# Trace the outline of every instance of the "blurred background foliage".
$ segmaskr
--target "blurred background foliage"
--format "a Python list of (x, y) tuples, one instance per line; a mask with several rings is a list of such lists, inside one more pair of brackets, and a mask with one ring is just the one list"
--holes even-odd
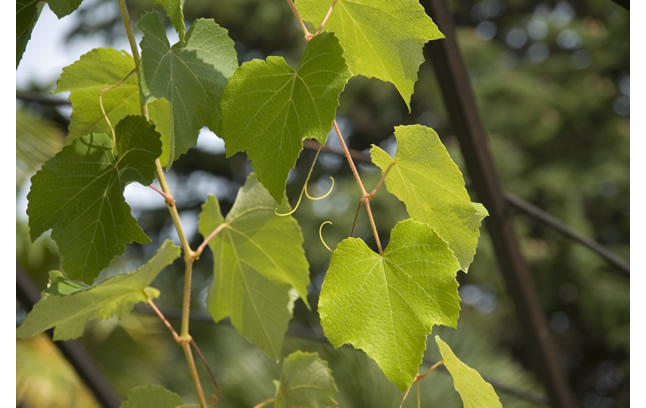
[[(629, 13), (611, 1), (449, 0), (457, 30), (457, 36), (472, 82), (493, 155), (504, 189), (534, 203), (629, 261)], [(575, 394), (584, 408), (629, 406), (629, 280), (617, 274), (601, 257), (519, 212), (514, 223)], [(323, 228), (323, 237), (332, 248), (349, 234), (360, 194), (343, 157), (322, 153), (309, 186), (313, 196), (327, 192), (332, 175), (336, 182), (331, 196), (321, 201), (305, 201), (295, 214), (304, 232), (306, 252), (311, 265), (310, 311), (297, 301), (292, 328), (286, 339), (283, 356), (297, 349), (316, 351), (329, 363), (339, 389), (336, 399), (342, 407), (396, 407), (403, 396), (363, 353), (345, 346), (335, 352), (323, 337), (316, 310), (318, 292), (330, 258), (317, 235), (318, 226), (328, 219), (335, 224)], [(494, 383), (539, 396), (545, 393), (526, 363), (532, 351), (527, 349), (486, 232), (483, 228), (478, 253), (468, 275), (459, 272), (462, 311), (458, 330), (439, 328), (435, 330), (451, 346), (457, 355)], [(196, 402), (182, 353), (163, 326), (142, 307), (125, 319), (95, 322), (80, 340), (122, 397), (133, 386), (157, 382), (182, 395), (186, 403)], [(422, 64), (410, 113), (392, 85), (365, 78), (352, 78), (342, 96), (337, 118), (350, 147), (364, 152), (374, 143), (394, 153), (393, 125), (419, 123), (436, 129), (455, 161), (464, 169), (458, 143), (452, 132), (430, 62)], [(224, 322), (215, 326), (203, 310), (212, 272), (212, 255), (207, 251), (195, 266), (192, 303), (196, 318), (190, 331), (204, 353), (222, 389), (218, 407), (249, 407), (273, 395), (281, 368)], [(17, 105), (17, 264), (42, 288), (46, 284), (47, 271), (60, 265), (56, 245), (46, 236), (30, 244), (25, 212), (29, 178), (44, 160), (61, 148), (69, 117), (69, 107), (19, 99)], [(295, 67), (304, 48), (303, 36), (285, 0), (186, 0), (184, 10), (187, 23), (199, 17), (214, 18), (235, 40), (240, 62), (280, 54)], [(200, 206), (209, 194), (215, 194), (226, 214), (250, 166), (242, 154), (228, 159), (213, 133), (203, 133), (198, 146), (174, 164), (168, 178), (193, 248), (203, 240), (196, 230)], [(90, 398), (46, 336), (17, 342), (17, 395), (21, 407), (71, 406), (70, 394)], [(143, 229), (155, 242), (144, 246), (131, 246), (101, 276), (133, 270), (148, 259), (166, 236), (177, 238), (162, 199), (143, 187), (131, 186), (126, 196)], [(76, 26), (68, 34), (69, 45), (79, 38), (94, 38), (97, 46), (111, 46), (125, 39), (115, 0), (86, 0), (76, 15)], [(448, 375), (440, 369), (422, 382), (423, 406), (461, 406)], [(153, 283), (163, 293), (158, 303), (171, 317), (180, 306), (184, 267), (179, 260)], [(383, 190), (373, 200), (380, 234), (386, 242), (391, 227), (406, 216), (404, 206)], [(305, 149), (288, 180), (288, 194), (294, 204), (315, 152)], [(541, 406), (497, 387), (505, 407)], [(380, 177), (374, 166), (364, 162), (359, 166), (368, 189)], [(132, 18), (155, 6), (150, 0), (128, 0)], [(355, 234), (373, 242), (364, 212), (358, 218)], [(47, 94), (54, 86), (35, 79), (23, 90)], [(426, 367), (439, 359), (433, 336), (429, 337)], [(216, 393), (203, 369), (202, 376), (208, 394)], [(17, 303), (17, 325), (24, 317), (24, 308)], [(339, 150), (339, 142), (331, 136), (327, 146)], [(413, 397), (404, 406), (414, 406)]]

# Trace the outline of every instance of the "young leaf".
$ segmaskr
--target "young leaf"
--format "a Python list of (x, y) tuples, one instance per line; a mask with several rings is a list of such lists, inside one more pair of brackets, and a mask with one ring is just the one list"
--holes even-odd
[[(101, 132), (110, 133), (110, 129), (102, 113), (99, 102), (99, 94), (103, 89), (114, 86), (126, 77), (135, 67), (133, 58), (125, 52), (109, 48), (96, 48), (81, 56), (79, 60), (69, 66), (65, 67), (57, 83), (57, 87), (54, 92), (70, 91), (69, 99), (73, 108), (67, 138), (68, 143), (91, 132)], [(102, 100), (107, 115), (113, 126), (126, 116), (140, 114), (141, 110), (140, 104), (139, 87), (136, 74), (133, 74), (123, 83), (117, 87), (103, 93)], [(157, 100), (148, 105), (150, 118), (156, 125), (156, 130), (162, 135), (162, 153), (160, 159), (163, 165), (167, 163), (169, 152), (170, 124), (170, 108), (166, 100)]]
[(185, 26), (184, 21), (183, 8), (184, 0), (152, 0), (156, 3), (162, 5), (166, 13), (170, 19), (172, 24), (178, 33), (181, 42), (185, 42)]
[(16, 66), (17, 68), (22, 57), (34, 27), (38, 19), (45, 2), (40, 0), (16, 0)]
[(278, 388), (274, 405), (278, 408), (288, 408), (292, 407), (307, 408), (317, 408), (338, 407), (337, 403), (333, 398), (338, 390), (326, 361), (320, 359), (317, 353), (308, 353), (296, 351), (285, 359), (281, 373), (280, 384)]
[(218, 202), (212, 195), (203, 206), (200, 218), (200, 233), (206, 237), (224, 222), (225, 226), (208, 244), (214, 255), (214, 279), (209, 291), (207, 302), (208, 310), (216, 322), (230, 315), (232, 323), (240, 333), (277, 361), (280, 357), (284, 334), (292, 314), (293, 303), (299, 295), (307, 305), (307, 286), (309, 282), (309, 266), (302, 247), (303, 239), (298, 222), (292, 216), (277, 216), (274, 210), (284, 213), (290, 209), (285, 198), (279, 206), (252, 173), (239, 192), (235, 202), (226, 218), (222, 217)]
[(346, 343), (363, 350), (374, 359), (390, 381), (404, 392), (413, 380), (422, 361), (425, 348), (425, 340), (434, 325), (439, 324), (456, 327), (460, 309), (457, 282), (455, 278), (459, 265), (446, 243), (426, 224), (409, 219), (400, 222), (393, 228), (388, 246), (382, 256), (372, 251), (361, 239), (348, 238), (341, 242), (333, 253), (329, 269), (322, 285), (319, 303), (321, 324), (328, 339), (337, 348)]
[(394, 160), (379, 147), (373, 146), (371, 150), (372, 161), (384, 172), (394, 162), (385, 179), (387, 189), (405, 203), (409, 215), (414, 219), (428, 224), (447, 242), (457, 258), (462, 269), (466, 272), (475, 254), (479, 236), (480, 223), (487, 212), (481, 204), (474, 205), (471, 201), (464, 185), (464, 179), (458, 167), (452, 160), (438, 136), (432, 129), (419, 125), (395, 127), (395, 134), (397, 141), (397, 149)]
[(113, 157), (111, 137), (102, 133), (94, 133), (78, 139), (44, 164), (41, 170), (32, 177), (27, 211), (32, 242), (51, 227), (53, 238), (59, 246), (64, 270), (70, 278), (91, 283), (102, 269), (108, 266), (114, 257), (123, 253), (126, 244), (132, 242), (146, 243), (151, 241), (136, 223), (123, 196), (124, 186), (135, 181), (147, 186), (153, 180), (155, 168), (154, 162), (161, 152), (160, 136), (143, 116), (127, 116), (116, 126), (117, 144), (117, 157)]
[[(87, 323), (91, 320), (98, 319), (107, 319), (113, 316), (121, 318), (130, 312), (134, 304), (146, 301), (146, 296), (153, 298), (159, 297), (159, 293), (156, 289), (148, 287), (164, 267), (172, 263), (180, 255), (180, 248), (167, 239), (162, 245), (152, 259), (135, 271), (110, 278), (93, 287), (82, 288), (78, 287), (65, 295), (51, 291), (44, 291), (41, 298), (24, 320), (23, 324), (18, 328), (16, 333), (18, 338), (27, 338), (43, 332), (54, 327), (54, 340), (67, 340), (81, 336)], [(64, 280), (59, 274), (51, 275), (55, 277), (59, 286)], [(68, 281), (64, 284), (68, 288), (79, 285)]]
[(137, 25), (144, 34), (141, 44), (142, 49), (140, 83), (145, 102), (149, 103), (158, 98), (165, 98), (170, 102), (172, 119), (170, 163), (195, 145), (200, 129), (205, 125), (217, 134), (220, 126), (221, 116), (218, 104), (224, 87), (237, 66), (237, 56), (233, 42), (228, 36), (227, 30), (217, 25), (213, 20), (199, 19), (194, 22), (186, 35), (186, 42), (181, 41), (171, 47), (166, 36), (165, 29), (156, 12), (150, 12), (143, 15)]
[(484, 380), (477, 371), (469, 367), (456, 357), (449, 346), (438, 336), (435, 336), (445, 366), (453, 378), (455, 388), (462, 398), (464, 408), (502, 408), (500, 401), (492, 386)]
[(267, 61), (255, 60), (243, 64), (230, 79), (222, 97), (223, 125), (222, 133), (228, 157), (239, 151), (246, 151), (260, 182), (267, 188), (276, 201), (280, 201), (285, 193), (285, 184), (289, 172), (294, 166), (302, 147), (303, 139), (313, 138), (324, 144), (334, 119), (339, 97), (350, 75), (345, 63), (338, 41), (332, 34), (319, 35), (309, 42), (297, 70), (292, 69), (281, 57), (268, 57)]
[(56, 14), (59, 19), (70, 14), (76, 10), (80, 5), (83, 0), (46, 0), (51, 10)]
[(183, 407), (184, 404), (179, 395), (170, 391), (163, 387), (158, 385), (146, 385), (132, 388), (128, 391), (127, 400), (123, 402), (120, 408), (139, 408), (143, 407), (166, 408), (174, 408)]
[[(410, 100), (413, 93), (419, 67), (424, 60), (423, 47), (426, 42), (444, 37), (437, 27), (427, 15), (417, 0), (338, 0), (323, 30), (332, 31), (338, 37), (349, 67), (353, 74), (374, 77), (394, 84), (410, 110)], [(297, 0), (296, 4), (303, 18), (317, 27), (321, 23), (328, 11), (331, 2), (316, 0)]]

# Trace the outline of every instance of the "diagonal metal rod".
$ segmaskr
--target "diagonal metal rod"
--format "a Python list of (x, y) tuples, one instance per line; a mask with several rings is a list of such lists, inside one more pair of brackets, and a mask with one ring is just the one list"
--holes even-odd
[(598, 242), (584, 236), (568, 227), (568, 226), (550, 214), (536, 206), (512, 194), (505, 193), (505, 200), (512, 206), (548, 226), (552, 228), (566, 237), (587, 247), (598, 254), (614, 267), (613, 271), (615, 271), (626, 278), (630, 278), (630, 267), (627, 263)]
[(513, 228), (511, 213), (507, 204), (491, 157), (465, 65), (459, 52), (451, 16), (444, 0), (425, 0), (421, 3), (447, 38), (430, 42), (424, 50), (434, 67), (452, 125), (460, 143), (468, 171), (474, 183), (474, 188), (478, 197), (489, 211), (490, 216), (485, 219), (490, 234), (499, 266), (506, 282), (508, 292), (514, 301), (519, 322), (526, 337), (526, 344), (530, 352), (530, 363), (544, 385), (553, 406), (560, 408), (568, 408), (577, 406), (554, 340), (540, 303), (527, 265), (520, 252), (518, 241)]
[[(75, 370), (80, 378), (94, 395), (97, 401), (102, 406), (106, 408), (115, 408), (120, 406), (120, 400), (118, 396), (103, 374), (98, 370), (91, 357), (87, 355), (86, 351), (74, 340), (56, 341), (54, 343)], [(17, 264), (16, 267), (16, 291), (17, 299), (29, 312), (40, 299), (40, 293), (31, 279)], [(46, 332), (51, 338), (54, 331), (50, 330)]]

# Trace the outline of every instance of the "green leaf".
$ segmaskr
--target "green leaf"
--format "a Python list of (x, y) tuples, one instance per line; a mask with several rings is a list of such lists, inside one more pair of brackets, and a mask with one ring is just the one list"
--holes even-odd
[[(81, 336), (87, 323), (91, 320), (98, 319), (107, 319), (114, 316), (121, 318), (130, 312), (134, 304), (146, 301), (146, 296), (153, 298), (159, 297), (159, 292), (155, 289), (148, 287), (164, 267), (172, 263), (180, 255), (180, 248), (167, 239), (162, 245), (152, 259), (135, 271), (110, 278), (93, 287), (81, 288), (72, 291), (67, 295), (60, 295), (46, 291), (18, 329), (16, 333), (18, 338), (28, 338), (54, 327), (54, 340), (67, 340)], [(59, 273), (54, 275), (59, 285), (64, 280)], [(66, 286), (70, 287), (76, 285), (72, 282), (68, 282)]]
[(59, 19), (70, 14), (78, 8), (83, 0), (46, 0), (51, 10), (56, 14)]
[(318, 36), (309, 42), (297, 70), (290, 67), (282, 57), (268, 57), (266, 61), (254, 60), (243, 64), (230, 79), (222, 97), (223, 127), (221, 135), (225, 142), (227, 156), (246, 150), (260, 181), (278, 202), (285, 193), (285, 184), (289, 172), (294, 166), (302, 147), (303, 139), (313, 138), (324, 144), (334, 119), (339, 97), (350, 75), (345, 63), (338, 41), (332, 34)]
[(322, 285), (319, 303), (319, 312), (326, 337), (337, 348), (346, 343), (363, 350), (374, 359), (390, 381), (404, 392), (411, 384), (423, 359), (426, 338), (433, 326), (438, 324), (456, 327), (460, 308), (456, 277), (459, 266), (448, 246), (428, 225), (409, 219), (400, 222), (393, 228), (388, 246), (382, 256), (372, 251), (361, 239), (348, 238), (341, 242), (333, 253), (329, 269)]
[(166, 13), (170, 19), (172, 24), (178, 33), (180, 38), (181, 43), (185, 41), (185, 28), (183, 10), (184, 0), (152, 0), (156, 3), (162, 5)]
[(275, 404), (276, 408), (289, 408), (293, 407), (306, 408), (314, 408), (337, 407), (337, 403), (333, 398), (338, 390), (326, 361), (320, 359), (317, 353), (308, 353), (296, 351), (286, 358), (283, 365), (279, 387), (277, 391)]
[(298, 222), (292, 216), (276, 216), (275, 210), (286, 214), (290, 208), (285, 198), (279, 206), (252, 173), (239, 192), (233, 206), (225, 219), (221, 215), (218, 201), (211, 195), (203, 206), (200, 218), (200, 233), (206, 237), (224, 223), (223, 228), (208, 244), (214, 256), (214, 279), (210, 288), (207, 302), (208, 310), (216, 323), (229, 315), (232, 323), (240, 333), (274, 359), (279, 361), (285, 331), (292, 315), (293, 303), (299, 295), (307, 305), (307, 286), (309, 282), (309, 266), (302, 247), (303, 239)]
[(385, 173), (393, 162), (395, 162), (385, 178), (387, 189), (405, 203), (409, 215), (415, 220), (429, 224), (448, 244), (458, 260), (462, 269), (466, 272), (475, 254), (479, 236), (480, 223), (486, 214), (486, 210), (481, 204), (473, 205), (466, 190), (462, 174), (457, 166), (452, 160), (437, 134), (431, 129), (420, 125), (395, 127), (395, 134), (397, 141), (397, 149), (394, 160), (379, 147), (373, 146), (371, 150), (372, 161)]
[[(125, 52), (109, 48), (96, 48), (81, 56), (79, 60), (69, 66), (65, 67), (57, 83), (57, 87), (54, 92), (70, 91), (69, 99), (73, 107), (67, 140), (70, 142), (91, 132), (104, 132), (110, 134), (110, 129), (102, 113), (99, 102), (99, 94), (104, 89), (113, 86), (121, 81), (135, 68), (134, 59)], [(123, 83), (114, 89), (104, 92), (102, 99), (105, 110), (113, 126), (127, 115), (141, 114), (139, 85), (135, 73)], [(156, 100), (149, 105), (149, 112), (150, 118), (156, 125), (156, 129), (162, 136), (162, 152), (160, 160), (164, 166), (168, 160), (170, 132), (170, 108), (168, 102), (164, 100)]]
[(159, 385), (146, 385), (132, 388), (128, 391), (127, 400), (122, 403), (120, 407), (123, 408), (140, 408), (144, 407), (165, 408), (172, 408), (183, 407), (184, 404), (179, 395), (170, 391)]
[(45, 1), (35, 0), (16, 0), (16, 68), (17, 68), (22, 57), (34, 27), (38, 19)]
[(171, 104), (171, 162), (195, 145), (200, 129), (205, 125), (217, 134), (221, 123), (221, 113), (218, 105), (224, 86), (237, 67), (237, 56), (233, 42), (228, 36), (227, 30), (217, 25), (213, 20), (201, 19), (196, 20), (186, 34), (186, 42), (181, 41), (171, 47), (166, 36), (165, 29), (155, 12), (150, 12), (143, 15), (136, 26), (144, 33), (141, 43), (142, 49), (140, 83), (145, 102), (149, 103), (158, 98), (166, 98)]
[[(417, 0), (338, 0), (323, 30), (332, 31), (338, 37), (349, 67), (354, 75), (362, 75), (393, 83), (410, 109), (410, 100), (413, 93), (419, 67), (424, 60), (423, 47), (426, 42), (444, 37)], [(296, 4), (303, 18), (317, 27), (326, 15), (330, 6), (330, 2), (315, 0), (297, 0)]]
[(478, 372), (465, 364), (459, 359), (455, 355), (451, 349), (439, 336), (435, 336), (436, 341), (443, 359), (444, 364), (453, 378), (455, 388), (462, 398), (464, 408), (502, 408), (502, 405), (492, 386), (484, 380)]
[(70, 278), (91, 283), (115, 256), (122, 254), (127, 243), (134, 242), (144, 243), (151, 241), (136, 223), (123, 196), (124, 186), (135, 181), (147, 186), (152, 182), (155, 170), (154, 162), (161, 152), (159, 135), (143, 116), (127, 116), (116, 127), (118, 158), (113, 157), (111, 137), (102, 133), (94, 133), (77, 140), (43, 165), (42, 169), (32, 177), (27, 212), (29, 218), (30, 234), (32, 242), (48, 229), (52, 228), (52, 237), (58, 244), (62, 257), (63, 268)]

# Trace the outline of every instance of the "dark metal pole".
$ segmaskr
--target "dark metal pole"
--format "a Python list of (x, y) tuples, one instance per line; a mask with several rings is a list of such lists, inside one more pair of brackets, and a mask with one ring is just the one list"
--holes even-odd
[[(74, 368), (82, 381), (86, 384), (97, 400), (104, 408), (116, 408), (120, 406), (120, 399), (107, 380), (94, 364), (93, 360), (77, 342), (73, 340), (66, 341), (55, 341), (54, 343)], [(18, 265), (16, 268), (16, 280), (17, 298), (26, 309), (31, 310), (40, 298), (40, 293), (30, 278)], [(47, 333), (51, 338), (53, 331), (49, 330)]]
[(452, 19), (444, 0), (425, 0), (426, 10), (447, 38), (442, 40), (432, 41), (426, 46), (427, 55), (434, 67), (453, 128), (459, 140), (469, 174), (478, 197), (489, 211), (490, 216), (486, 218), (486, 224), (492, 240), (500, 268), (505, 280), (509, 294), (514, 300), (519, 322), (526, 336), (527, 347), (533, 351), (531, 362), (540, 379), (545, 386), (551, 402), (555, 407), (568, 408), (577, 406), (550, 330), (536, 292), (526, 263), (520, 251), (512, 223), (512, 218), (501, 188), (486, 141), (484, 129), (480, 119), (468, 76), (457, 45)]

